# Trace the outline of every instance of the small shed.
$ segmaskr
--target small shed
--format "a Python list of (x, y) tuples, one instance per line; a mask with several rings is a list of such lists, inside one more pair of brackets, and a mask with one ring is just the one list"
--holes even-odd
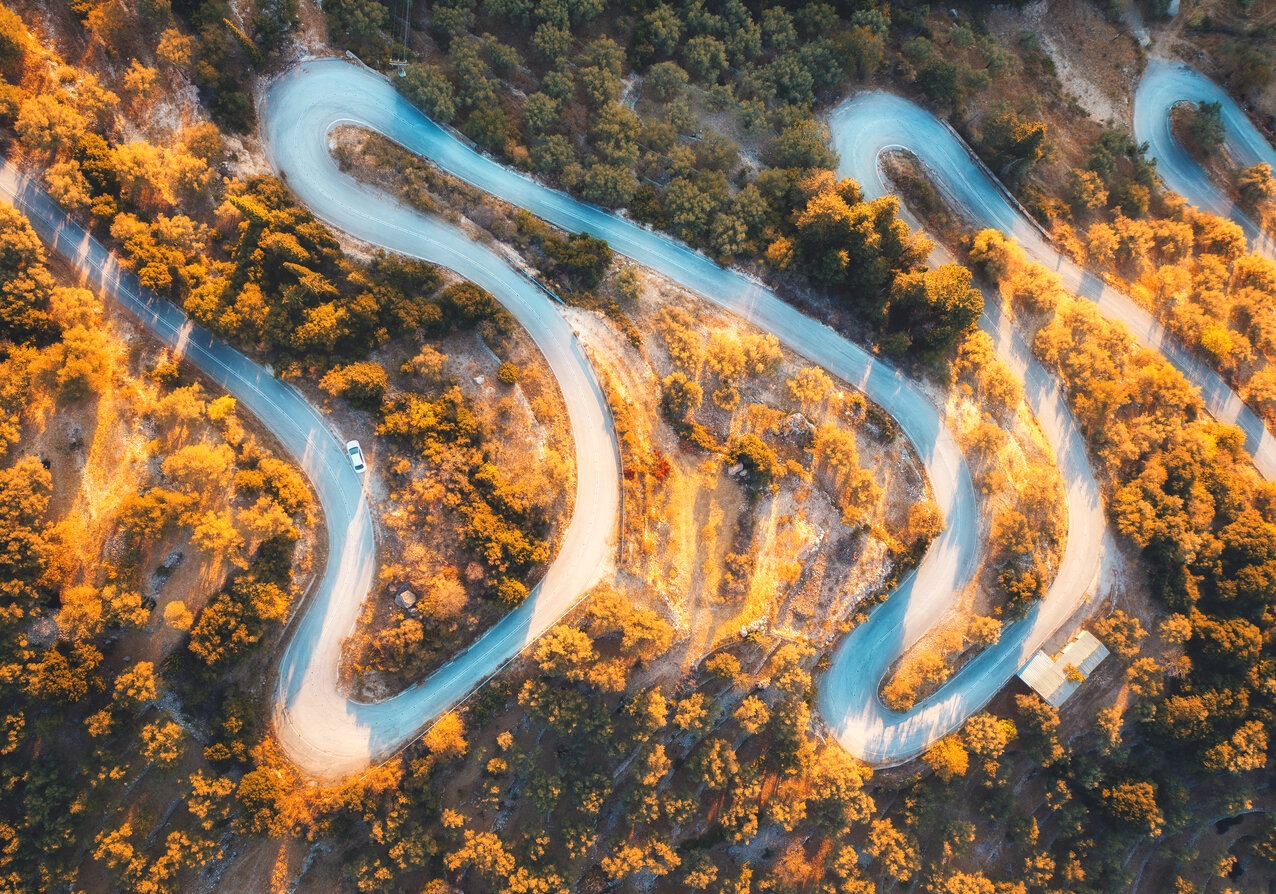
[(1109, 654), (1108, 650), (1090, 631), (1082, 630), (1075, 635), (1057, 656), (1052, 657), (1043, 651), (1037, 651), (1018, 673), (1019, 677), (1049, 704), (1056, 708), (1061, 707)]

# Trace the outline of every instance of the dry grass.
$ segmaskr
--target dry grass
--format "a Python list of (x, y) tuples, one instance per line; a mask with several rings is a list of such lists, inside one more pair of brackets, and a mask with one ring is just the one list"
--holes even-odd
[[(641, 299), (624, 308), (646, 339), (637, 349), (596, 315), (573, 310), (573, 322), (583, 334), (620, 415), (626, 450), (626, 519), (622, 577), (650, 590), (671, 615), (682, 637), (675, 649), (685, 667), (746, 628), (825, 643), (838, 636), (853, 609), (877, 593), (895, 569), (888, 547), (914, 502), (927, 497), (920, 466), (901, 438), (883, 446), (861, 428), (855, 431), (861, 466), (872, 469), (885, 494), (867, 529), (853, 531), (842, 524), (841, 511), (819, 480), (785, 476), (773, 493), (750, 495), (719, 456), (689, 446), (672, 429), (660, 411), (660, 382), (676, 368), (661, 330), (662, 311), (671, 308), (690, 311), (700, 333), (730, 332), (747, 341), (754, 330), (668, 283), (648, 275)], [(748, 430), (771, 411), (782, 419), (799, 409), (784, 384), (806, 364), (785, 351), (778, 369), (764, 377), (749, 377), (738, 383), (739, 405), (727, 411), (711, 400), (713, 376), (704, 372), (706, 397), (697, 417), (719, 441)], [(746, 581), (732, 586), (731, 554), (750, 555), (752, 565)], [(837, 420), (836, 401), (823, 408), (805, 407), (812, 424)], [(782, 448), (802, 460), (801, 448)]]
[[(355, 635), (347, 641), (343, 670), (355, 693), (364, 698), (382, 698), (415, 681), (380, 665), (376, 650), (379, 637), (409, 617), (420, 617), (430, 632), (413, 661), (414, 673), (427, 673), (473, 640), (506, 612), (496, 600), (469, 596), (457, 624), (432, 629), (427, 608), (406, 612), (394, 603), (394, 596), (406, 587), (423, 596), (429, 588), (409, 578), (430, 577), (423, 567), (473, 584), (483, 572), (463, 545), (457, 515), (442, 505), (444, 483), (423, 463), (375, 434), (376, 420), (316, 392), (312, 399), (325, 403), (340, 427), (359, 433), (370, 460), (370, 496), (379, 521), (380, 584), (366, 603)], [(502, 334), (472, 330), (458, 332), (429, 345), (447, 357), (442, 376), (456, 383), (485, 435), (485, 453), (506, 481), (538, 483), (539, 510), (551, 522), (547, 538), (553, 557), (571, 514), (575, 493), (574, 448), (564, 403), (544, 358), (524, 332), (517, 328)], [(380, 350), (374, 358), (392, 374), (424, 345), (399, 342)], [(412, 521), (422, 511), (420, 483), (437, 480), (436, 524), (421, 526)], [(497, 372), (506, 361), (519, 368), (518, 381), (510, 386), (498, 381)], [(531, 589), (545, 570), (538, 567), (524, 583)]]

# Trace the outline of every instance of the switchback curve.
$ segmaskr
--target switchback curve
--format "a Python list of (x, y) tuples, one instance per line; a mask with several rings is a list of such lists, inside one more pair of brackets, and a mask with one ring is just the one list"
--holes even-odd
[(1187, 103), (1218, 102), (1225, 131), (1225, 148), (1236, 163), (1243, 167), (1265, 162), (1276, 169), (1276, 152), (1232, 97), (1213, 81), (1186, 65), (1161, 59), (1150, 59), (1136, 90), (1133, 114), (1133, 127), (1136, 141), (1147, 144), (1147, 154), (1157, 161), (1157, 172), (1168, 187), (1202, 210), (1237, 222), (1254, 248), (1270, 257), (1276, 254), (1276, 245), (1271, 234), (1265, 232), (1222, 190), (1218, 188), (1187, 150), (1172, 134), (1171, 113), (1176, 105)]
[[(329, 150), (329, 133), (342, 124), (376, 131), (462, 180), (572, 232), (585, 232), (607, 241), (615, 251), (649, 267), (767, 331), (791, 349), (857, 387), (892, 414), (920, 454), (947, 524), (919, 565), (888, 600), (901, 622), (877, 626), (873, 648), (896, 656), (934, 623), (974, 572), (979, 550), (975, 494), (964, 458), (928, 396), (895, 369), (789, 305), (754, 280), (716, 264), (682, 244), (541, 185), (482, 156), (414, 108), (382, 76), (336, 59), (304, 61), (279, 77), (264, 94), (261, 117), (267, 153), (274, 168), (318, 218), (363, 241), (448, 267), (478, 282), (509, 307), (510, 292), (526, 291), (529, 314), (519, 317), (547, 356), (559, 349), (556, 342), (570, 337), (534, 328), (559, 315), (543, 294), (517, 274), (512, 282), (493, 280), (494, 260), (459, 231), (409, 209), (341, 172)], [(345, 699), (335, 685), (338, 646), (350, 626), (330, 629), (326, 620), (311, 623), (289, 645), (281, 675), (277, 725), (288, 752), (312, 773), (321, 760), (335, 760), (331, 730), (351, 727), (359, 732), (341, 735), (341, 747), (369, 740), (382, 746), (363, 760), (386, 754), (464, 694), (460, 685), (438, 696), (437, 674), (390, 701), (368, 706)], [(489, 635), (447, 667), (468, 669), (471, 685), (482, 681), (496, 666), (482, 660)], [(356, 616), (360, 599), (347, 591), (348, 606), (327, 612), (344, 623)], [(577, 511), (605, 495), (578, 488)], [(590, 458), (578, 446), (578, 477), (583, 483)], [(545, 611), (546, 625), (524, 631), (528, 642), (554, 621)]]
[[(1106, 523), (1098, 489), (1086, 457), (1084, 442), (1051, 376), (1037, 363), (1019, 335), (1001, 318), (994, 298), (980, 324), (1000, 343), (1002, 356), (1025, 380), (1025, 395), (1055, 450), (1068, 493), (1069, 537), (1057, 576), (1040, 603), (932, 696), (902, 715), (884, 708), (870, 684), (883, 678), (890, 659), (865, 647), (872, 639), (876, 615), (851, 633), (837, 649), (820, 695), (821, 711), (837, 736), (851, 751), (879, 763), (897, 763), (923, 750), (940, 727), (956, 728), (966, 716), (986, 703), (1037, 647), (1074, 614), (1098, 572)], [(1140, 344), (1159, 351), (1199, 389), (1210, 414), (1245, 431), (1246, 446), (1264, 479), (1276, 477), (1276, 443), (1259, 418), (1212, 369), (1186, 349), (1138, 304), (1056, 250), (950, 127), (911, 101), (889, 94), (873, 91), (849, 98), (834, 110), (829, 121), (841, 175), (855, 178), (869, 199), (892, 192), (879, 161), (890, 150), (908, 151), (922, 163), (951, 206), (977, 225), (994, 228), (1015, 239), (1034, 260), (1055, 271), (1069, 291), (1094, 301), (1103, 315), (1123, 324)], [(1136, 98), (1136, 126), (1169, 135), (1168, 111), (1178, 101), (1222, 101), (1231, 147), (1246, 164), (1265, 160), (1276, 165), (1276, 154), (1218, 87), (1179, 65), (1171, 71), (1150, 67)], [(1195, 164), (1182, 164), (1184, 153), (1175, 141), (1153, 144), (1174, 161), (1169, 183), (1215, 214), (1238, 213)], [(1252, 222), (1243, 221), (1251, 238), (1257, 233)]]
[(861, 174), (867, 179), (862, 185), (869, 196), (889, 190), (876, 162), (882, 151), (898, 148), (914, 153), (931, 172), (940, 191), (954, 208), (978, 225), (997, 229), (1016, 240), (1031, 258), (1057, 273), (1067, 291), (1092, 300), (1104, 316), (1125, 326), (1137, 343), (1159, 352), (1198, 389), (1209, 412), (1219, 421), (1238, 426), (1245, 432), (1247, 448), (1261, 474), (1269, 480), (1276, 478), (1276, 442), (1261, 420), (1206, 363), (1194, 355), (1134, 300), (1065, 256), (1050, 243), (1040, 228), (1013, 205), (1005, 190), (980, 164), (956, 134), (925, 109), (899, 97), (883, 93), (868, 93), (848, 99), (833, 112), (830, 123), (843, 169)]

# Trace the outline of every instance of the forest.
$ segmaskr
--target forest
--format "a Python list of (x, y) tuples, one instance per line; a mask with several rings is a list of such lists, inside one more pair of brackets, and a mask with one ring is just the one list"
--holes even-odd
[[(276, 664), (328, 555), (324, 520), (304, 471), (248, 412), (85, 284), (13, 207), (0, 214), (0, 890), (644, 891), (1002, 894), (1267, 890), (1276, 868), (1268, 752), (1275, 714), (1276, 487), (1258, 475), (1239, 430), (1213, 420), (1190, 381), (998, 231), (970, 228), (921, 169), (893, 167), (900, 194), (868, 199), (863, 185), (839, 176), (825, 116), (844, 97), (871, 86), (903, 94), (945, 118), (1061, 251), (1137, 301), (1266, 420), (1276, 426), (1276, 264), (1239, 227), (1169, 194), (1124, 120), (1100, 120), (1067, 96), (1061, 39), (1032, 9), (1074, 16), (1132, 70), (1146, 60), (1132, 20), (1246, 101), (1267, 136), (1273, 59), (1265, 0), (1185, 0), (1176, 19), (1161, 0), (1006, 5), (860, 0), (445, 0), (432, 4), (291, 0), (79, 0), (67, 6), (11, 0), (0, 6), (0, 150), (118, 255), (140, 282), (298, 389), (337, 429), (362, 432), (378, 526), (378, 572), (340, 671), (351, 692), (378, 699), (426, 677), (533, 592), (562, 540), (576, 479), (564, 401), (543, 358), (495, 296), (439, 267), (370, 249), (319, 221), (269, 169), (256, 131), (259, 90), (299, 57), (345, 53), (389, 73), (402, 96), (497, 160), (735, 266), (925, 384), (959, 441), (978, 494), (984, 552), (958, 617), (898, 661), (878, 693), (893, 711), (913, 709), (1035, 607), (1062, 559), (1064, 487), (1018, 381), (978, 323), (995, 301), (1057, 381), (1084, 437), (1122, 570), (1086, 623), (1112, 657), (1062, 710), (1015, 683), (906, 765), (875, 769), (843, 749), (819, 714), (816, 695), (837, 641), (914, 569), (944, 525), (914, 453), (884, 410), (758, 330), (727, 321), (589, 235), (558, 230), (365, 133), (333, 133), (341, 170), (498, 248), (559, 302), (598, 366), (621, 443), (626, 513), (613, 573), (516, 660), (392, 757), (341, 783), (315, 783), (291, 764), (272, 731)], [(1271, 169), (1227, 165), (1217, 106), (1176, 112), (1174, 131), (1263, 227), (1276, 220)]]

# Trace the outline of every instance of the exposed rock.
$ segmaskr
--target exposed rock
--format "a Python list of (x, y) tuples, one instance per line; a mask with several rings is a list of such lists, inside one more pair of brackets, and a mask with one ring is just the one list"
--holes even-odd
[(157, 574), (165, 576), (169, 575), (180, 564), (184, 557), (182, 550), (174, 550), (168, 554), (158, 567)]

